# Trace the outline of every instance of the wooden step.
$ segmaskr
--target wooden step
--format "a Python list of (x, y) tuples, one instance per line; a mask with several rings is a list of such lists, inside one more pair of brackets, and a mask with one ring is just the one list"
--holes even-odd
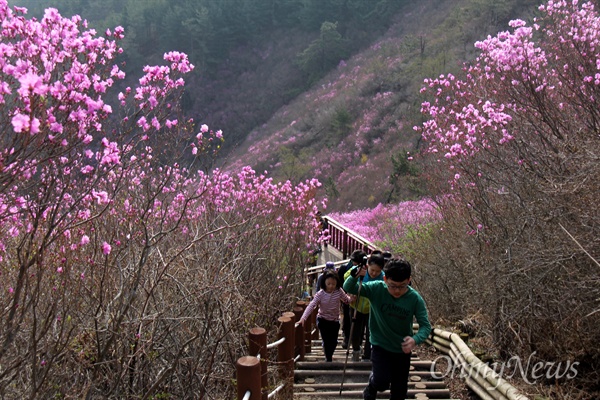
[[(340, 399), (340, 393), (339, 389), (334, 391), (325, 391), (303, 392), (295, 392), (293, 397), (297, 399), (304, 397), (308, 399), (315, 399), (335, 398)], [(363, 398), (363, 390), (342, 390), (342, 396), (354, 399), (359, 398)], [(428, 398), (437, 400), (442, 399), (450, 399), (450, 394), (448, 390), (440, 390), (438, 394), (432, 391), (432, 397), (428, 393)], [(389, 397), (389, 391), (382, 392), (378, 392), (378, 398), (385, 399)], [(407, 398), (415, 398), (416, 393), (422, 393), (419, 391), (413, 391), (409, 390), (407, 394)]]
[[(294, 400), (331, 399), (342, 400), (363, 399), (363, 391), (368, 383), (368, 379), (371, 372), (371, 360), (352, 361), (352, 349), (341, 349), (342, 340), (340, 337), (338, 345), (333, 354), (333, 362), (324, 361), (324, 353), (320, 340), (312, 340), (311, 353), (305, 353), (304, 359), (295, 363), (294, 376)], [(411, 360), (408, 387), (408, 399), (415, 399), (417, 394), (426, 395), (427, 399), (446, 400), (451, 400), (451, 395), (444, 381), (433, 376), (431, 370), (435, 371), (435, 362), (430, 360), (422, 360), (413, 353)], [(389, 391), (378, 393), (378, 398), (384, 399), (389, 397)], [(342, 377), (344, 382), (342, 387)]]
[[(338, 368), (329, 370), (327, 369), (309, 369), (311, 370), (303, 369), (302, 370), (296, 369), (294, 372), (296, 377), (313, 377), (317, 376), (334, 375), (342, 375), (343, 370)], [(346, 370), (346, 375), (361, 376), (369, 376), (371, 369), (348, 369), (349, 365)], [(426, 371), (411, 371), (409, 376), (415, 376), (432, 381), (437, 380), (432, 377), (430, 373)]]
[[(310, 384), (306, 383), (298, 383), (293, 386), (296, 388), (302, 390), (306, 388), (312, 387), (322, 389), (331, 389), (340, 388), (341, 382), (336, 383), (314, 383)], [(442, 381), (427, 381), (423, 382), (426, 386), (426, 390), (433, 389), (446, 389), (446, 384)], [(366, 381), (365, 383), (361, 382), (360, 383), (354, 382), (344, 382), (343, 388), (348, 389), (355, 388), (353, 389), (363, 388), (363, 390), (366, 385)], [(414, 388), (416, 392), (424, 390), (422, 389), (415, 389), (416, 382), (408, 382), (409, 390)]]
[[(300, 361), (296, 362), (296, 369), (336, 369), (344, 366), (345, 361), (336, 361), (328, 362), (320, 360), (318, 361)], [(348, 361), (348, 366), (352, 366), (352, 368), (361, 369), (371, 369), (371, 363), (369, 360), (353, 361), (350, 358)], [(432, 361), (411, 361), (411, 366), (414, 366), (416, 370), (422, 370), (431, 371), (433, 363)]]

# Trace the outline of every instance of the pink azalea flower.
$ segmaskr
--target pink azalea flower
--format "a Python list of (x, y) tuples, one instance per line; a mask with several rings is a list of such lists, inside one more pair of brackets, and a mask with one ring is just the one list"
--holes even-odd
[(48, 86), (44, 84), (41, 77), (33, 73), (26, 73), (19, 78), (19, 82), (21, 83), (21, 87), (18, 92), (23, 96), (28, 96), (30, 92), (40, 95), (45, 95), (48, 91)]
[(13, 126), (14, 131), (18, 133), (29, 130), (29, 121), (30, 119), (28, 115), (18, 113), (12, 118), (11, 122)]
[(111, 245), (106, 242), (104, 242), (102, 246), (102, 250), (104, 255), (109, 255), (111, 251)]

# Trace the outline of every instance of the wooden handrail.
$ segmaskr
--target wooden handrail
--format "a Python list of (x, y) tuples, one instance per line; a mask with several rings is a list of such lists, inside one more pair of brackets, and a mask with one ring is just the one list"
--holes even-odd
[[(310, 341), (311, 343), (312, 320), (316, 318), (317, 311), (316, 307), (303, 326), (298, 323), (308, 303), (303, 301), (297, 301), (293, 312), (285, 312), (278, 320), (280, 324), (277, 341), (267, 344), (267, 331), (263, 328), (252, 328), (249, 333), (249, 356), (240, 357), (236, 364), (237, 386), (237, 400), (266, 400), (277, 394), (277, 398), (285, 400), (293, 400), (294, 362), (304, 359), (304, 353), (311, 353)], [(267, 349), (277, 349), (278, 378), (283, 382), (268, 394), (268, 370)], [(301, 340), (296, 340), (296, 335), (300, 335)]]
[[(473, 354), (473, 353), (467, 345), (458, 334), (440, 329), (434, 328), (431, 332), (430, 336), (426, 341), (426, 343), (433, 346), (439, 351), (450, 356), (449, 367), (457, 368), (461, 378), (464, 379), (468, 387), (482, 399), (499, 400), (530, 400)], [(413, 324), (413, 329), (418, 331), (418, 324)], [(454, 368), (450, 373), (455, 373)]]
[(329, 237), (327, 241), (327, 244), (332, 246), (342, 252), (342, 258), (345, 259), (349, 258), (351, 252), (359, 248), (369, 255), (373, 251), (379, 249), (378, 247), (357, 233), (349, 229), (330, 217), (322, 217), (327, 221), (328, 225)]

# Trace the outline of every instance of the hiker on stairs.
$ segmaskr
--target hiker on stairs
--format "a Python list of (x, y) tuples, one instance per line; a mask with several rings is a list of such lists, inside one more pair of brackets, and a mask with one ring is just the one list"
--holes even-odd
[(324, 272), (320, 290), (315, 295), (305, 310), (299, 322), (304, 326), (304, 322), (309, 318), (315, 307), (318, 307), (317, 324), (319, 330), (322, 338), (324, 351), (326, 357), (326, 361), (331, 362), (336, 345), (340, 326), (339, 318), (340, 314), (340, 302), (347, 303), (351, 300), (341, 287), (341, 282), (335, 269), (329, 269)]
[[(372, 350), (371, 359), (372, 367), (368, 385), (363, 392), (364, 400), (375, 400), (378, 391), (384, 391), (390, 388), (390, 400), (406, 400), (408, 386), (411, 352), (417, 345), (423, 343), (430, 333), (431, 328), (425, 303), (420, 294), (410, 286), (411, 274), (411, 266), (406, 260), (399, 258), (392, 258), (385, 265), (384, 269), (385, 275), (383, 281), (370, 281), (362, 284), (361, 291), (361, 297), (369, 298), (371, 303), (370, 318), (370, 323)], [(344, 282), (344, 289), (353, 295), (358, 292), (359, 284), (359, 277), (367, 275), (364, 268), (354, 270), (353, 274)], [(413, 321), (415, 317), (419, 327), (418, 332), (413, 335)]]
[[(364, 350), (362, 355), (362, 359), (369, 360), (371, 356), (371, 347), (369, 325), (369, 317), (370, 303), (368, 299), (361, 295), (357, 302), (355, 298), (350, 304), (350, 307), (356, 310), (355, 314), (353, 309), (350, 311), (352, 315), (355, 315), (352, 337), (353, 361), (360, 361), (361, 345), (365, 340)], [(367, 264), (367, 273), (364, 273), (363, 284), (372, 281), (383, 281), (384, 275), (382, 271), (384, 266), (385, 260), (380, 251), (375, 251), (368, 257)], [(358, 271), (360, 266), (356, 266), (345, 273), (345, 281), (350, 277), (353, 271)]]
[[(349, 262), (339, 268), (338, 273), (341, 282), (345, 282), (345, 275), (351, 268), (359, 265), (363, 262), (363, 258), (366, 257), (366, 253), (359, 249), (355, 249), (351, 254)], [(347, 349), (349, 343), (352, 314), (350, 308), (349, 304), (342, 304), (342, 309), (343, 313), (342, 322), (343, 341), (342, 348)]]

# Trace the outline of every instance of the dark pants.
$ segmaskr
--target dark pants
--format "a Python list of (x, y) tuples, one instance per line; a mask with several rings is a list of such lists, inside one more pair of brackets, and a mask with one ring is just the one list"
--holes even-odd
[(332, 361), (332, 357), (335, 349), (337, 345), (337, 340), (340, 327), (339, 321), (331, 321), (320, 318), (317, 318), (317, 325), (321, 335), (324, 350), (327, 361)]
[(342, 330), (344, 338), (344, 343), (348, 344), (350, 332), (351, 324), (351, 309), (349, 305), (344, 303), (342, 305), (343, 314), (342, 329)]
[(367, 314), (367, 318), (365, 322), (365, 329), (364, 333), (365, 337), (364, 347), (363, 354), (363, 359), (370, 359), (371, 353), (370, 333), (369, 322), (369, 317)]
[[(364, 337), (365, 332), (366, 330), (368, 335), (368, 324), (369, 314), (364, 314), (360, 312), (356, 312), (356, 316), (353, 320), (354, 325), (352, 328), (352, 347), (354, 351), (360, 350)], [(369, 336), (367, 336), (368, 343), (366, 343), (365, 348), (366, 350), (367, 344), (370, 348)], [(354, 316), (355, 309), (351, 309), (350, 312)]]
[(411, 354), (389, 352), (381, 347), (373, 345), (371, 354), (372, 370), (369, 379), (369, 383), (363, 392), (364, 400), (375, 400), (377, 391), (384, 391), (390, 388), (390, 400), (405, 400), (407, 395), (409, 373)]

